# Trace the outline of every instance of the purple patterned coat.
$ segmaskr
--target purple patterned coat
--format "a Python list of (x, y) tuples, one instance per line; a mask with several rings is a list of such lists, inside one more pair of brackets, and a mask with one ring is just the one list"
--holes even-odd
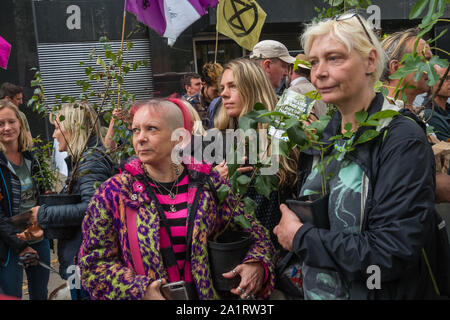
[[(98, 188), (91, 201), (82, 225), (83, 239), (79, 254), (79, 265), (81, 272), (82, 285), (89, 293), (92, 299), (116, 300), (121, 299), (142, 299), (149, 283), (161, 278), (168, 279), (159, 249), (159, 217), (154, 203), (148, 195), (143, 184), (136, 179), (143, 174), (140, 160), (134, 159), (125, 165), (125, 171), (109, 179)], [(222, 184), (226, 183), (210, 165), (186, 165), (189, 177), (188, 194), (188, 214), (195, 214), (191, 251), (191, 264), (193, 280), (200, 299), (220, 299), (214, 288), (209, 267), (207, 244), (207, 239), (225, 226), (231, 215), (236, 199), (230, 194), (224, 201), (221, 208), (218, 208), (212, 192), (208, 190), (209, 186), (205, 180), (208, 174), (217, 190)], [(274, 251), (267, 230), (249, 214), (245, 214), (252, 226), (250, 232), (253, 239), (253, 244), (244, 260), (258, 260), (266, 264), (269, 275), (260, 296), (267, 298), (273, 290), (275, 278), (272, 260)], [(146, 275), (139, 275), (134, 272), (126, 225), (125, 210), (127, 206), (137, 209), (137, 229), (139, 244)], [(234, 215), (243, 215), (243, 207), (241, 203)]]

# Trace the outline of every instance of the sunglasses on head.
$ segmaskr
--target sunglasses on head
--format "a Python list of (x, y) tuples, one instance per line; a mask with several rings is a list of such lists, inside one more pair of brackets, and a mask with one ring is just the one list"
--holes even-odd
[(368, 38), (368, 39), (373, 46), (374, 44), (369, 33), (357, 12), (348, 12), (341, 14), (334, 17), (333, 16), (333, 20), (340, 21), (351, 19), (351, 18), (356, 17), (363, 28), (364, 31)]

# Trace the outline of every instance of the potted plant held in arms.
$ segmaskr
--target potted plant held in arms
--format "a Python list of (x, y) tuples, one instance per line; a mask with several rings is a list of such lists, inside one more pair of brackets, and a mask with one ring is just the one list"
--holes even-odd
[[(259, 135), (248, 136), (238, 135), (238, 141), (236, 149), (230, 151), (227, 157), (228, 171), (230, 186), (222, 185), (217, 191), (219, 206), (230, 193), (234, 194), (235, 201), (232, 213), (236, 213), (238, 209), (243, 209), (243, 214), (232, 217), (228, 220), (224, 228), (212, 238), (208, 239), (208, 249), (214, 286), (219, 291), (227, 291), (238, 286), (240, 282), (240, 276), (229, 279), (224, 278), (222, 274), (228, 272), (238, 265), (242, 263), (252, 244), (252, 240), (248, 232), (252, 227), (249, 220), (255, 220), (255, 210), (258, 205), (249, 195), (249, 191), (254, 191), (270, 199), (270, 194), (277, 188), (278, 180), (273, 174), (263, 173), (271, 168), (272, 162), (278, 155), (278, 143), (274, 148), (265, 135)], [(254, 147), (260, 145), (260, 151), (259, 156), (253, 157), (252, 163), (253, 169), (250, 175), (241, 172), (237, 169), (245, 162), (246, 157), (257, 152)], [(256, 131), (259, 123), (250, 117), (242, 117), (239, 123), (239, 134), (252, 129)], [(268, 113), (264, 105), (257, 103), (250, 113), (257, 116)], [(264, 123), (263, 119), (259, 122)]]

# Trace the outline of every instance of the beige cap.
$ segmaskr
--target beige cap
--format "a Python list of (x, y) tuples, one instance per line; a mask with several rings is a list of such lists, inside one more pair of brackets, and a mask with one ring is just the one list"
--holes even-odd
[(296, 59), (290, 55), (285, 45), (277, 41), (271, 40), (263, 40), (258, 43), (254, 46), (252, 54), (250, 55), (250, 59), (257, 59), (264, 58), (262, 59), (278, 58), (283, 61), (289, 64), (293, 64)]
[[(307, 61), (306, 55), (301, 53), (296, 56), (297, 61), (298, 60)], [(312, 68), (304, 64), (300, 63), (299, 62), (298, 66), (305, 69), (310, 69)]]

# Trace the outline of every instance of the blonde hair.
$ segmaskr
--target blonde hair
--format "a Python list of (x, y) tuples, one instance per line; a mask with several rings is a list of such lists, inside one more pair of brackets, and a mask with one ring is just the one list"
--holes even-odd
[[(248, 59), (240, 58), (227, 63), (224, 67), (224, 70), (232, 70), (234, 78), (234, 83), (241, 96), (241, 100), (244, 106), (237, 120), (249, 112), (253, 110), (254, 105), (259, 102), (265, 105), (269, 111), (273, 110), (277, 102), (277, 97), (273, 88), (263, 68), (256, 62)], [(297, 166), (298, 152), (296, 147), (291, 154), (292, 161), (280, 155), (280, 167), (277, 174), (279, 181), (279, 185), (286, 185), (295, 183), (297, 179)], [(225, 108), (221, 107), (218, 115), (214, 120), (215, 128), (222, 130), (235, 128), (235, 120), (227, 115)], [(268, 126), (260, 123), (259, 128), (262, 129)]]
[[(263, 68), (255, 62), (244, 58), (240, 58), (231, 61), (224, 66), (222, 77), (225, 70), (231, 70), (234, 77), (234, 83), (241, 96), (241, 100), (244, 106), (237, 119), (238, 120), (247, 113), (253, 110), (254, 105), (258, 102), (264, 104), (270, 112), (277, 103), (277, 97), (271, 84)], [(214, 127), (220, 130), (231, 129), (235, 128), (235, 120), (227, 115), (226, 109), (221, 107), (218, 114), (214, 119)]]
[[(85, 150), (84, 149), (87, 143), (88, 138), (96, 136), (99, 141), (103, 144), (104, 143), (101, 131), (99, 120), (96, 121), (97, 117), (97, 113), (92, 106), (84, 102), (77, 102), (71, 103), (64, 104), (60, 110), (50, 115), (50, 121), (53, 125), (58, 126), (66, 133), (65, 139), (67, 139), (68, 151), (71, 155), (74, 161), (80, 158)], [(65, 119), (59, 121), (61, 115)], [(90, 137), (89, 134), (93, 131)]]
[[(380, 79), (384, 69), (387, 60), (387, 56), (382, 48), (377, 36), (372, 30), (370, 26), (364, 18), (360, 17), (361, 23), (359, 22), (357, 17), (353, 17), (345, 20), (326, 20), (308, 25), (306, 30), (301, 37), (301, 42), (307, 56), (308, 56), (312, 45), (316, 38), (327, 35), (332, 35), (334, 39), (342, 44), (347, 48), (349, 53), (353, 48), (362, 58), (367, 58), (372, 49), (376, 49), (378, 56), (375, 71), (370, 75), (371, 83), (373, 84)], [(361, 24), (363, 23), (370, 37), (369, 41), (368, 37)], [(370, 41), (372, 39), (373, 45)]]
[[(26, 129), (25, 123), (19, 112), (19, 110), (16, 105), (9, 101), (5, 99), (0, 99), (0, 110), (8, 108), (14, 112), (18, 120), (20, 125), (20, 129), (18, 139), (18, 151), (20, 152), (29, 151), (33, 144), (32, 140)], [(0, 140), (0, 150), (5, 152), (5, 147)]]

